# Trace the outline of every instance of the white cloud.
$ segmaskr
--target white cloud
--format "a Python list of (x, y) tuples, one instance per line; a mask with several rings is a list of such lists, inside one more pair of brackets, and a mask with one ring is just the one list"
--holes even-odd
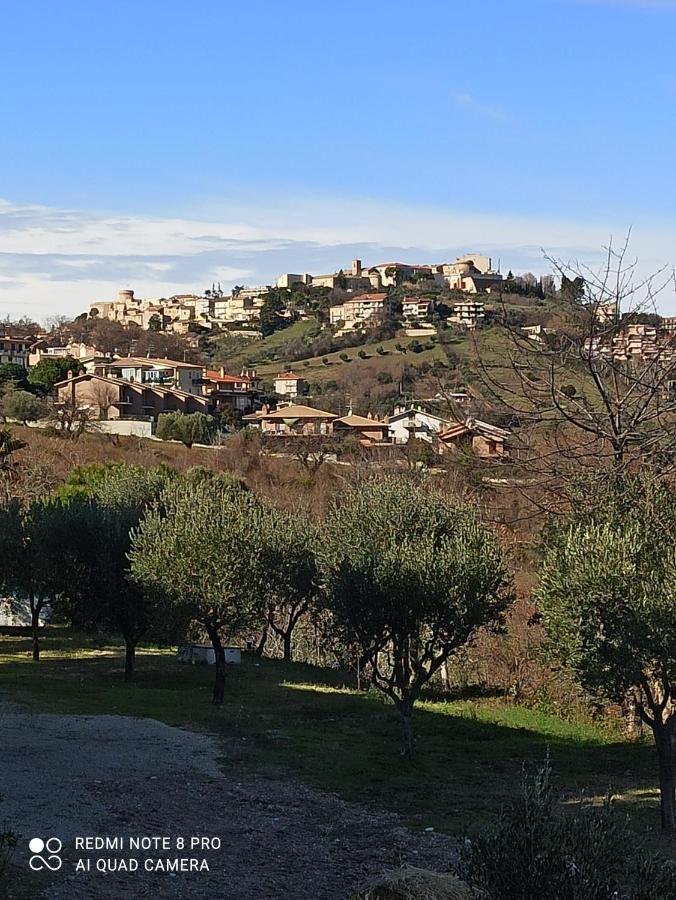
[(475, 99), (471, 94), (465, 93), (456, 93), (453, 98), (456, 105), (472, 112), (483, 118), (489, 119), (498, 122), (504, 122), (508, 121), (509, 117), (506, 111), (498, 106), (493, 106), (485, 104)]
[[(472, 250), (487, 252), (502, 263), (502, 270), (545, 272), (550, 268), (542, 258), (542, 246), (557, 257), (596, 264), (610, 235), (620, 238), (626, 231), (627, 222), (588, 223), (532, 217), (502, 216), (393, 203), (367, 198), (304, 196), (296, 194), (291, 197), (249, 196), (246, 201), (204, 204), (190, 214), (169, 217), (120, 215), (0, 202), (0, 315), (29, 315), (42, 320), (53, 313), (78, 314), (95, 301), (114, 297), (120, 288), (133, 288), (139, 296), (158, 297), (201, 290), (217, 281), (227, 290), (236, 283), (269, 284), (281, 271), (326, 273), (348, 265), (355, 256), (369, 264), (397, 258), (407, 261), (442, 262)], [(646, 272), (675, 261), (676, 229), (672, 223), (655, 223), (649, 228), (635, 225), (631, 247)], [(664, 312), (676, 313), (676, 303), (664, 297)]]

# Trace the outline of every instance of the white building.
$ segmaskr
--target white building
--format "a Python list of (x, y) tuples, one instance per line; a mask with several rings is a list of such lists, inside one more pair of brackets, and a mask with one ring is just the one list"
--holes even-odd
[(306, 388), (305, 380), (291, 371), (276, 376), (274, 382), (274, 389), (275, 393), (282, 397), (289, 398), (295, 398), (304, 393)]
[(465, 301), (461, 303), (454, 304), (453, 313), (449, 320), (462, 327), (469, 329), (473, 329), (482, 324), (485, 318), (485, 308), (483, 303), (479, 301)]
[(449, 429), (454, 423), (450, 420), (427, 412), (418, 407), (400, 407), (395, 408), (394, 413), (387, 419), (390, 440), (396, 444), (406, 444), (410, 438), (418, 438), (432, 443), (434, 437), (442, 431)]

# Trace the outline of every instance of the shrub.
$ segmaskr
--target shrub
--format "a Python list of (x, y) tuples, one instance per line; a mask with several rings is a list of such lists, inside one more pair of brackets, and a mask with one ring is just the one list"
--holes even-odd
[(328, 366), (330, 361), (328, 357), (327, 356), (323, 356), (325, 357), (322, 357), (322, 363), (326, 366)]
[(4, 384), (13, 383), (19, 388), (24, 390), (27, 386), (27, 370), (22, 366), (18, 364), (9, 362), (0, 364), (0, 383)]
[(360, 351), (359, 349), (358, 355), (360, 359), (364, 360), (368, 358), (368, 355), (365, 350), (361, 349)]
[(162, 413), (158, 419), (156, 434), (161, 440), (179, 440), (189, 448), (195, 443), (209, 443), (214, 427), (214, 420), (211, 416), (201, 413), (184, 414), (180, 412)]
[(410, 866), (386, 872), (367, 886), (352, 895), (351, 900), (471, 900), (476, 896), (469, 888), (450, 873), (439, 873)]
[(415, 339), (410, 341), (408, 345), (407, 349), (414, 353), (418, 353), (422, 352), (424, 348), (420, 341)]
[(45, 402), (28, 391), (20, 390), (12, 390), (2, 399), (2, 411), (3, 415), (11, 419), (17, 420), (25, 424), (30, 421), (35, 421), (47, 417), (48, 413), (48, 408)]
[(379, 346), (375, 349), (377, 353), (382, 356), (386, 355), (386, 352), (384, 348), (385, 347)]
[(406, 349), (402, 343), (398, 341), (395, 345), (395, 349), (399, 352), (404, 354), (406, 353)]
[(303, 362), (303, 366), (307, 368), (308, 367), (310, 366), (310, 361), (308, 360), (304, 360)]
[(339, 358), (345, 363), (347, 363), (351, 361), (349, 356), (346, 352), (341, 352)]
[(387, 372), (379, 372), (377, 376), (377, 380), (379, 384), (388, 384), (392, 383), (393, 379), (392, 375)]
[(488, 900), (539, 900), (546, 897), (568, 900), (661, 900), (676, 895), (676, 867), (646, 856), (629, 830), (626, 817), (617, 812), (608, 797), (601, 807), (593, 808), (582, 803), (575, 814), (564, 814), (558, 811), (550, 764), (547, 760), (534, 774), (524, 773), (520, 796), (501, 816), (497, 824), (487, 827), (471, 838), (466, 838), (459, 864), (459, 874)]

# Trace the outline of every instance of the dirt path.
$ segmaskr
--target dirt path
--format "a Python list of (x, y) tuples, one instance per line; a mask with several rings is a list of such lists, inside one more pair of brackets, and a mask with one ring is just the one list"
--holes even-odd
[[(162, 898), (227, 898), (233, 900), (339, 900), (347, 897), (356, 884), (386, 868), (404, 862), (446, 869), (454, 851), (451, 839), (431, 833), (415, 833), (403, 827), (396, 816), (345, 803), (334, 796), (276, 777), (223, 775), (217, 761), (228, 753), (217, 738), (170, 727), (153, 720), (113, 716), (62, 716), (26, 713), (3, 703), (0, 708), (3, 760), (0, 788), (5, 797), (0, 814), (22, 836), (15, 858), (15, 871), (4, 878), (0, 890), (8, 890), (8, 898), (39, 897), (51, 900)], [(54, 836), (63, 842), (62, 867), (57, 871), (30, 872), (28, 840)], [(146, 859), (152, 869), (173, 858), (205, 860), (209, 870), (194, 872), (145, 871)], [(75, 837), (117, 838), (123, 849), (76, 849)], [(128, 848), (131, 837), (167, 837), (172, 848), (158, 851)], [(96, 860), (110, 860), (113, 867), (133, 859), (139, 863), (137, 872), (97, 872)], [(188, 849), (191, 837), (220, 838), (221, 849)], [(91, 871), (75, 871), (78, 858), (91, 865)], [(178, 838), (185, 838), (187, 849), (175, 849)]]

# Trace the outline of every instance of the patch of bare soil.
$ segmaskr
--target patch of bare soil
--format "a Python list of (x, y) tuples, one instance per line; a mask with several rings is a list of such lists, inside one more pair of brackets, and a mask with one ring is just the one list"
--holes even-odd
[[(395, 815), (344, 802), (337, 797), (280, 777), (223, 773), (217, 762), (228, 750), (217, 738), (170, 727), (153, 720), (111, 716), (60, 716), (27, 713), (6, 707), (0, 718), (3, 748), (2, 792), (5, 797), (0, 813), (21, 836), (12, 868), (0, 884), (0, 894), (14, 900), (30, 897), (46, 900), (113, 900), (141, 898), (227, 898), (231, 900), (335, 900), (348, 897), (358, 884), (387, 868), (406, 863), (438, 870), (447, 870), (453, 856), (453, 841), (444, 835), (412, 832)], [(29, 840), (56, 837), (63, 843), (58, 870), (31, 871)], [(75, 849), (77, 837), (118, 839), (122, 847)], [(170, 848), (129, 849), (131, 838), (169, 838)], [(202, 871), (165, 871), (177, 859), (194, 859)], [(209, 838), (209, 846), (190, 849), (190, 838)], [(136, 871), (97, 871), (97, 865), (113, 870), (138, 864)], [(79, 859), (90, 870), (75, 871)]]

